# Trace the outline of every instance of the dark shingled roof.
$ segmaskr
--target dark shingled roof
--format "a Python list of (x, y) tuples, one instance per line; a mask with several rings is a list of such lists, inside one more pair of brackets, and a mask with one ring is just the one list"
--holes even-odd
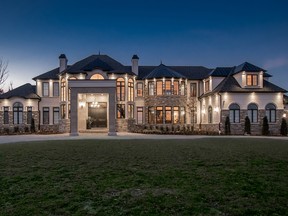
[(59, 73), (59, 67), (56, 68), (52, 70), (42, 74), (33, 78), (33, 80), (42, 79), (44, 80), (49, 79), (59, 79), (58, 75)]
[(39, 97), (36, 93), (36, 86), (29, 84), (31, 83), (27, 83), (14, 89), (5, 93), (0, 95), (0, 99), (8, 99), (12, 97), (21, 97), (27, 99), (39, 99), (40, 101), (40, 95)]
[(108, 72), (109, 73), (117, 73), (122, 74), (127, 73), (131, 75), (135, 75), (131, 70), (127, 70), (127, 67), (126, 67), (117, 61), (106, 55), (92, 55), (88, 57), (79, 61), (74, 64), (69, 68), (63, 71), (62, 73), (66, 73), (75, 74), (90, 71), (97, 68), (103, 69), (103, 70)]
[(229, 75), (232, 70), (234, 70), (235, 67), (216, 67), (214, 70), (213, 69), (209, 75), (210, 76), (214, 76), (225, 77)]
[(267, 71), (263, 69), (250, 63), (246, 62), (243, 63), (235, 68), (234, 73), (238, 73), (242, 71), (253, 72), (258, 72), (263, 71), (263, 72)]
[(172, 69), (168, 67), (163, 64), (160, 64), (159, 66), (155, 68), (148, 74), (144, 77), (142, 78), (144, 79), (161, 78), (165, 77), (166, 78), (186, 78), (186, 77)]
[(224, 79), (213, 91), (207, 93), (202, 95), (201, 97), (212, 95), (218, 92), (231, 92), (240, 93), (259, 92), (263, 93), (270, 92), (283, 92), (283, 93), (287, 92), (286, 90), (268, 81), (264, 80), (263, 81), (263, 88), (241, 88), (241, 87), (235, 78), (231, 75), (230, 75)]

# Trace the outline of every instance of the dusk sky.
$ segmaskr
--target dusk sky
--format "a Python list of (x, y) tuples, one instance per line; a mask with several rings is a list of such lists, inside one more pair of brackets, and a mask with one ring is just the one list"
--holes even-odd
[(34, 84), (33, 77), (59, 66), (58, 57), (61, 53), (66, 53), (69, 65), (92, 54), (106, 54), (126, 65), (130, 65), (132, 55), (137, 54), (140, 58), (139, 65), (159, 65), (161, 60), (167, 65), (199, 65), (211, 68), (219, 66), (235, 66), (247, 61), (265, 69), (273, 76), (271, 81), (288, 90), (288, 0), (271, 1), (245, 0), (240, 1), (208, 0), (197, 1), (171, 0), (162, 1), (150, 0), (119, 1), (107, 0), (103, 1), (73, 0), (1, 0), (0, 6), (1, 10), (0, 17), (1, 22), (0, 39), (0, 58), (9, 61), (10, 76), (6, 86), (12, 81), (14, 88), (28, 82)]

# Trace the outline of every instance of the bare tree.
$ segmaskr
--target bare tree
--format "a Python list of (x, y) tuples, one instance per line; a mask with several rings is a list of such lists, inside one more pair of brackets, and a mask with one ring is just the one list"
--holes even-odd
[(10, 81), (8, 91), (14, 90), (13, 89), (13, 83), (14, 82)]
[(191, 117), (192, 130), (194, 131), (195, 129), (195, 125), (197, 121), (197, 97), (189, 97), (187, 101), (187, 104), (186, 104)]
[(8, 67), (8, 62), (4, 61), (1, 58), (0, 61), (0, 92), (4, 92), (3, 89), (4, 84), (7, 79), (9, 74)]

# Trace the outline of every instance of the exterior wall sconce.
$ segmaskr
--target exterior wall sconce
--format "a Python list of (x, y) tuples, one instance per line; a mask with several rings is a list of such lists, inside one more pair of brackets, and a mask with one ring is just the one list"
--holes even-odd
[(219, 111), (219, 107), (217, 107), (213, 110), (216, 110), (214, 111), (218, 113)]
[(202, 112), (202, 114), (205, 114), (205, 109), (203, 109)]
[(79, 102), (79, 106), (82, 110), (85, 106), (85, 102), (81, 101)]
[(286, 113), (283, 113), (283, 118), (286, 118)]

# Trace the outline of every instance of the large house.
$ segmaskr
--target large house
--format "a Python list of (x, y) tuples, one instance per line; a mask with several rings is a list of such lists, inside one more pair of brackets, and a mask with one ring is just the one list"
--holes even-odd
[(270, 75), (263, 69), (247, 62), (233, 67), (219, 67), (212, 69), (201, 66), (167, 66), (163, 64), (156, 66), (138, 66), (139, 57), (135, 54), (131, 60), (131, 66), (126, 66), (106, 55), (92, 55), (71, 65), (67, 64), (68, 60), (62, 53), (59, 57), (59, 67), (33, 78), (37, 85), (25, 84), (0, 96), (0, 131), (11, 130), (16, 127), (20, 130), (28, 127), (34, 122), (36, 129), (44, 132), (61, 133), (68, 132), (72, 135), (76, 135), (80, 132), (90, 132), (105, 131), (110, 135), (116, 135), (118, 131), (132, 131), (137, 127), (153, 127), (159, 126), (163, 127), (186, 126), (194, 130), (224, 132), (225, 122), (229, 116), (231, 134), (244, 134), (244, 120), (247, 115), (251, 123), (251, 134), (261, 134), (264, 115), (268, 118), (270, 133), (275, 135), (279, 134), (282, 116), (285, 116), (284, 101), (285, 90), (269, 82)]

